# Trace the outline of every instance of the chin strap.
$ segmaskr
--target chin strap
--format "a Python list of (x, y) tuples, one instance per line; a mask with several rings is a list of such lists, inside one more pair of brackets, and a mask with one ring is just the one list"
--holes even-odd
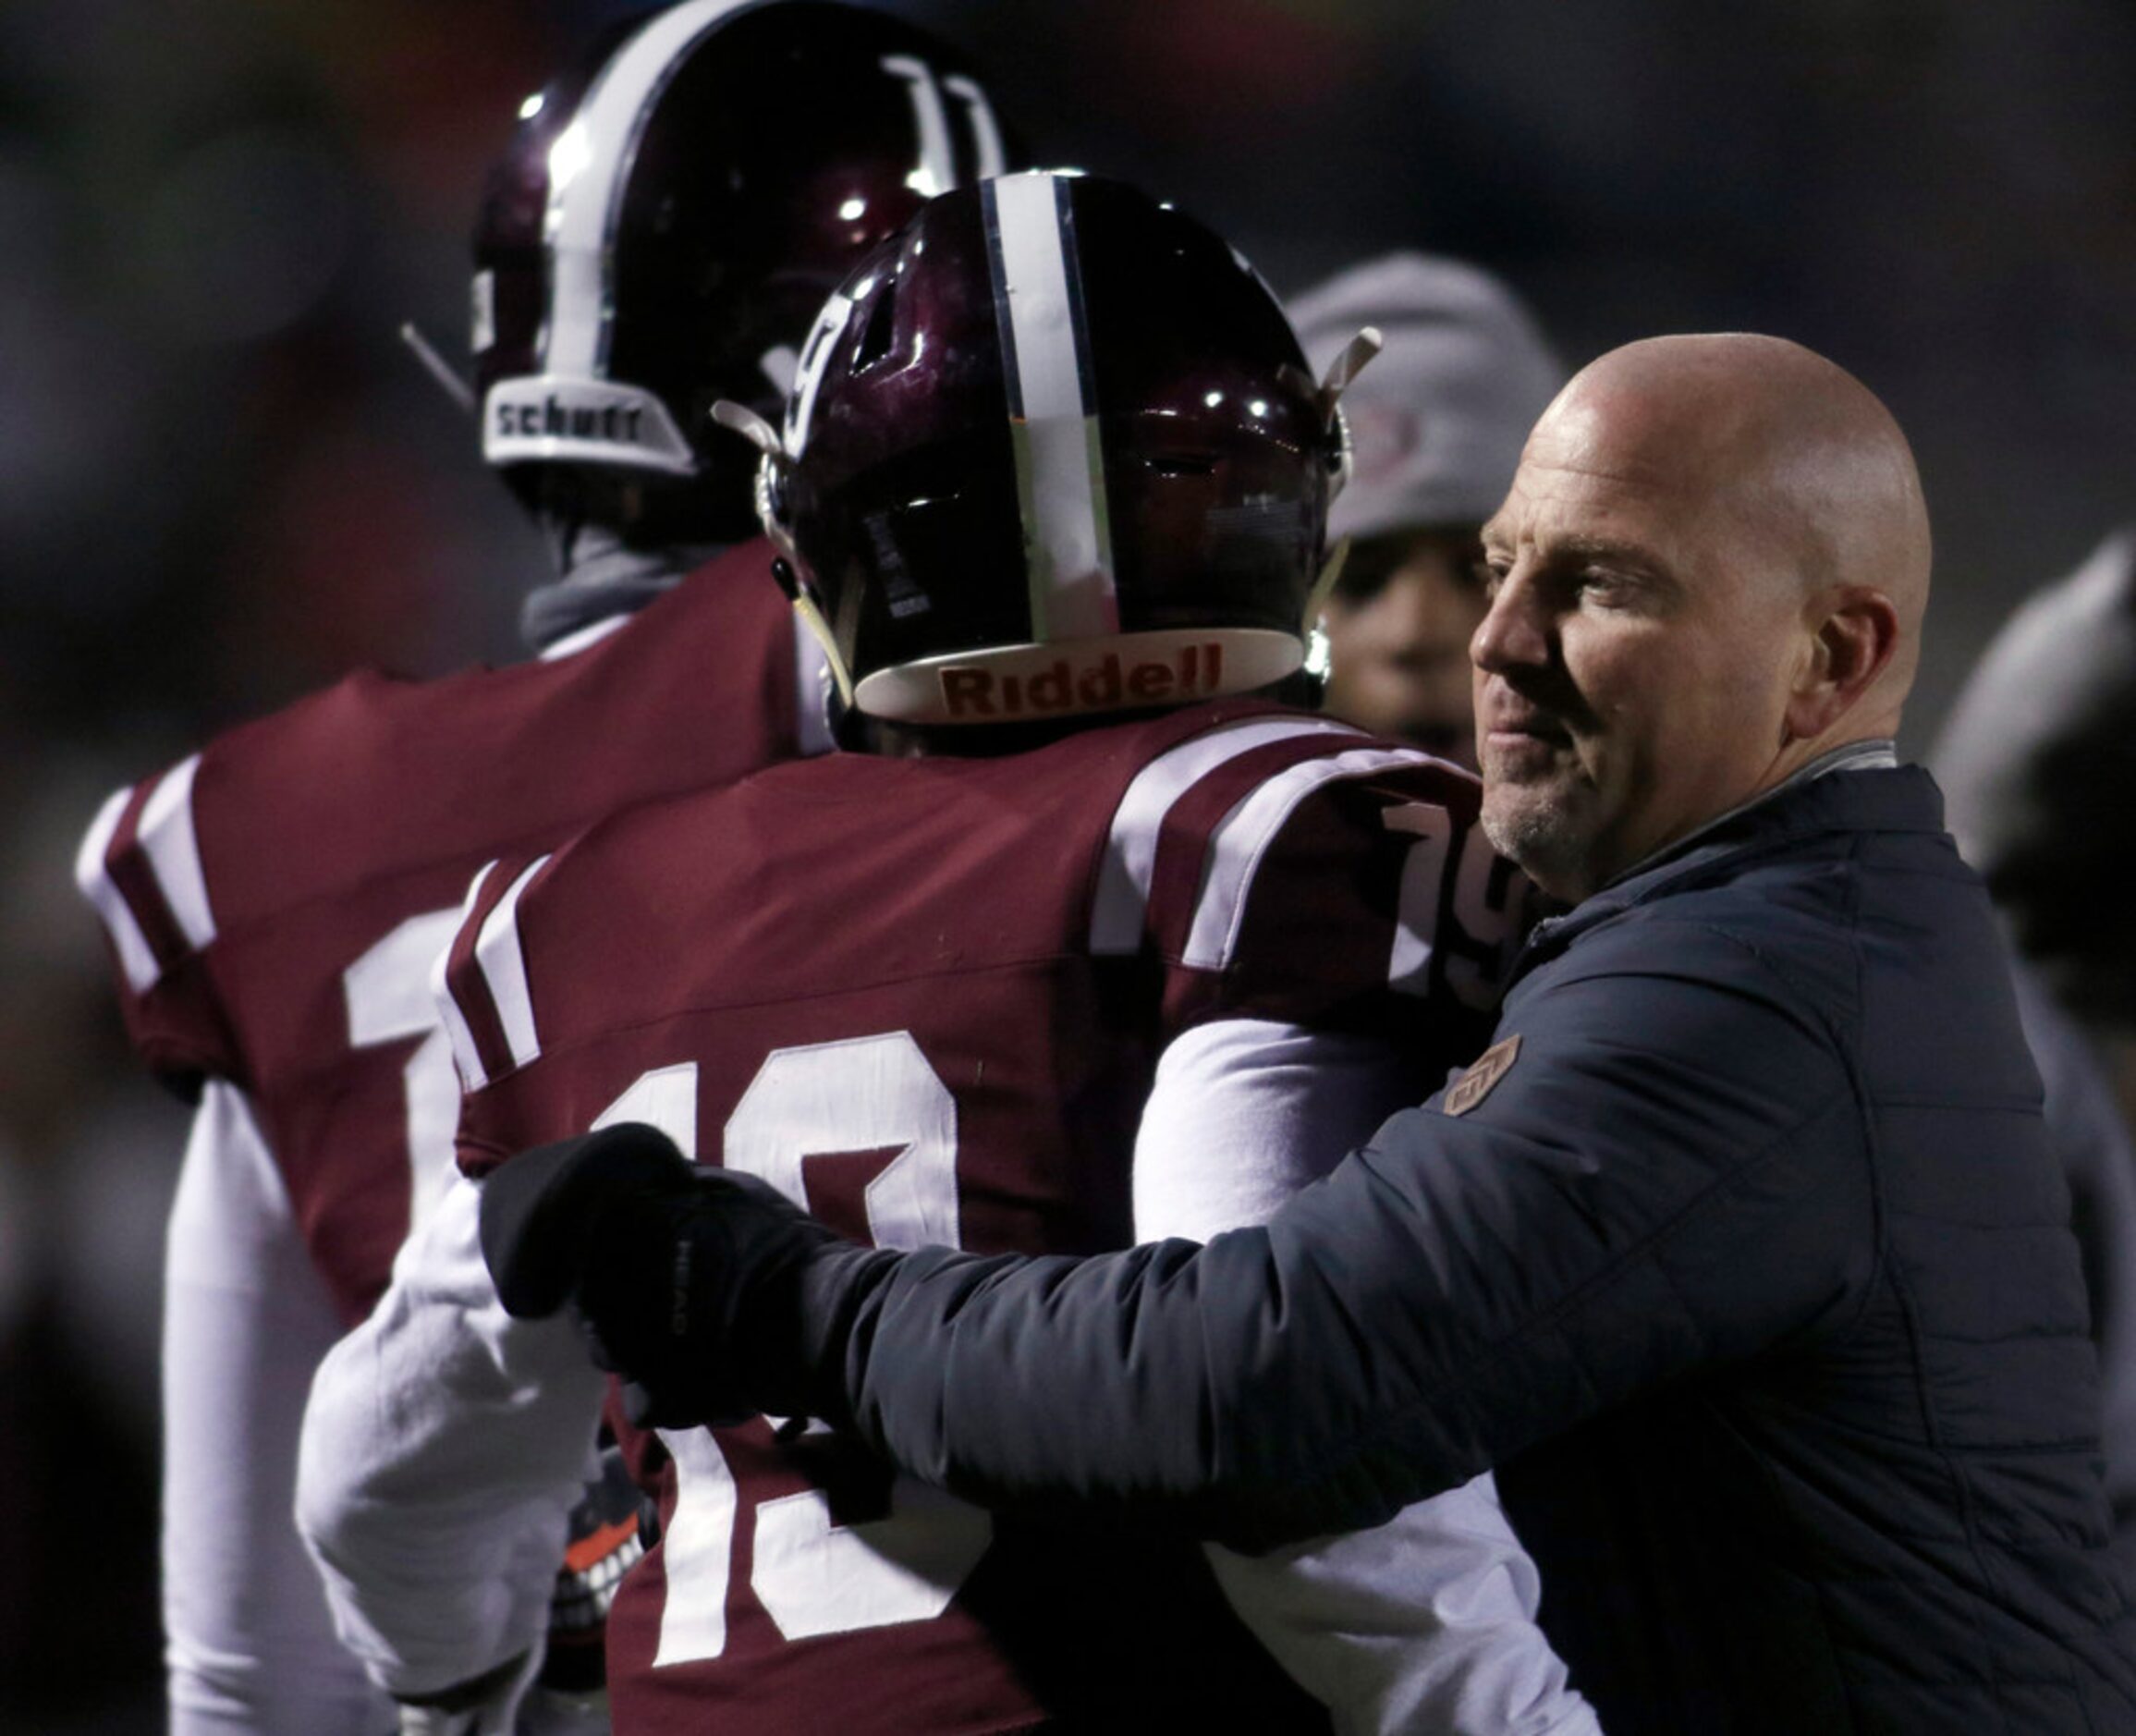
[(1306, 646), (1302, 667), (1305, 673), (1324, 684), (1331, 672), (1331, 649), (1324, 617), (1326, 601), (1338, 581), (1351, 548), (1351, 539), (1346, 535), (1336, 542), (1308, 595), (1300, 626), (1300, 636)]
[[(1358, 376), (1384, 349), (1384, 337), (1378, 327), (1362, 326), (1328, 365), (1319, 389), (1319, 401), (1337, 446), (1329, 499), (1338, 496), (1350, 479), (1355, 458), (1348, 424), (1340, 408), (1340, 398)], [(1339, 580), (1350, 550), (1350, 539), (1346, 536), (1335, 543), (1308, 594), (1299, 630), (1305, 647), (1302, 673), (1324, 685), (1331, 673), (1331, 649), (1323, 617), (1326, 602)]]
[(1334, 438), (1336, 447), (1329, 496), (1331, 501), (1341, 494), (1350, 479), (1354, 465), (1354, 450), (1346, 419), (1340, 409), (1340, 398), (1361, 372), (1384, 349), (1384, 337), (1378, 327), (1362, 326), (1331, 362), (1323, 378), (1318, 395), (1325, 424)]
[(1322, 380), (1320, 393), (1325, 411), (1331, 415), (1341, 397), (1362, 371), (1385, 348), (1384, 336), (1377, 327), (1367, 325), (1361, 328), (1330, 364)]
[(715, 423), (748, 441), (761, 455), (754, 483), (753, 503), (760, 524), (778, 553), (791, 563), (795, 558), (791, 535), (776, 505), (777, 479), (791, 464), (776, 429), (751, 407), (724, 397), (714, 402), (711, 414)]
[(755, 483), (755, 506), (760, 523), (777, 554), (772, 570), (802, 623), (819, 642), (842, 704), (850, 711), (854, 703), (855, 683), (812, 588), (802, 576), (803, 567), (775, 500), (780, 475), (792, 465), (777, 431), (759, 413), (746, 405), (722, 398), (711, 408), (714, 422), (750, 442), (762, 455)]
[(472, 387), (445, 359), (412, 322), (404, 322), (399, 328), (398, 336), (429, 375), (463, 412), (471, 415), (477, 411), (476, 397)]
[(712, 417), (716, 423), (745, 439), (765, 456), (785, 456), (778, 433), (768, 421), (754, 410), (735, 400), (720, 398), (712, 406)]
[(826, 618), (790, 560), (783, 553), (773, 561), (773, 574), (791, 604), (799, 618), (816, 640), (823, 653), (841, 703), (848, 711), (854, 707), (855, 687), (849, 670), (839, 652)]

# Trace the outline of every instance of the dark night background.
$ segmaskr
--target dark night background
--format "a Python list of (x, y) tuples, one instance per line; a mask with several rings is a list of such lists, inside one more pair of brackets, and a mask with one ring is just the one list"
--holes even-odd
[[(128, 1733), (161, 1727), (153, 1597), (156, 1290), (163, 1218), (184, 1120), (131, 1067), (111, 1008), (95, 926), (70, 885), (72, 845), (106, 789), (191, 750), (206, 734), (369, 662), (422, 674), (514, 653), (513, 609), (543, 557), (456, 413), (394, 340), (408, 317), (463, 356), (467, 231), (482, 168), (551, 60), (625, 7), (584, 0), (7, 0), (0, 8), (0, 1728)], [(1740, 0), (1727, 7), (1667, 0), (916, 0), (896, 6), (967, 45), (1044, 157), (1139, 178), (1227, 232), (1282, 291), (1395, 245), (1463, 254), (1498, 270), (1531, 300), (1570, 363), (1656, 331), (1760, 328), (1805, 341), (1853, 370), (1889, 402), (1916, 442), (1938, 534), (1937, 596), (1906, 747), (1920, 752), (1986, 634), (2029, 589), (2069, 568), (2136, 504), (2128, 462), (2136, 445), (2136, 11), (2115, 0)]]

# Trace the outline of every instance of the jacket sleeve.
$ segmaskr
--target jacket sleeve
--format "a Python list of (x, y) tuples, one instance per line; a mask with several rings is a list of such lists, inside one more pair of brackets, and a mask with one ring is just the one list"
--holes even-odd
[(1847, 1323), (1874, 1263), (1874, 1205), (1861, 1112), (1840, 1034), (1752, 951), (1720, 933), (1679, 923), (1662, 945), (1649, 922), (1629, 942), (1604, 929), (1522, 987), (1498, 1033), (1519, 1047), (1492, 1089), (1451, 1115), (1443, 1097), (1387, 1120), (1372, 1142), (1258, 1228), (1081, 1261), (836, 1252), (810, 1273), (798, 1319), (815, 1401), (921, 1474), (994, 1505), (1133, 1507), (1142, 1520), (1252, 1548), (1371, 1524), (1646, 1388)]

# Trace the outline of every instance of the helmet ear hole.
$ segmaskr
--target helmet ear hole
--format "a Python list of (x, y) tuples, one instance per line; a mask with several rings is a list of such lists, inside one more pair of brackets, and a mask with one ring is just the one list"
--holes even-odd
[(856, 372), (865, 371), (882, 361), (890, 351), (894, 334), (896, 304), (894, 277), (883, 286), (871, 311), (855, 349), (852, 365)]
[(776, 454), (767, 452), (760, 461), (754, 483), (754, 498), (758, 518), (765, 534), (779, 553), (788, 560), (796, 559), (792, 532), (790, 507), (784, 482), (784, 466)]
[(1331, 422), (1331, 446), (1327, 458), (1330, 479), (1329, 497), (1330, 503), (1340, 495), (1353, 478), (1355, 465), (1355, 449), (1348, 417), (1338, 405), (1333, 410)]

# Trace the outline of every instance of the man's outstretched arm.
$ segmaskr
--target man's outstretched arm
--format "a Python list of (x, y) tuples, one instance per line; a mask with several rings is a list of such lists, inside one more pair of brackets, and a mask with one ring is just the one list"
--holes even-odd
[[(991, 1505), (1132, 1507), (1141, 1521), (1253, 1547), (1368, 1525), (1645, 1388), (1737, 1359), (1843, 1314), (1869, 1271), (1871, 1207), (1860, 1107), (1829, 1035), (1732, 942), (1699, 932), (1659, 975), (1590, 945), (1582, 975), (1515, 1009), (1500, 1034), (1521, 1045), (1494, 1088), (1459, 1117), (1435, 1105), (1397, 1115), (1368, 1145), (1259, 1228), (1082, 1260), (870, 1252), (840, 1243), (745, 1178), (678, 1170), (659, 1203), (604, 1213), (588, 1189), (544, 1222), (494, 1193), (484, 1216), (493, 1270), (507, 1235), (572, 1250), (578, 1304), (655, 1422), (754, 1412), (820, 1414), (850, 1427), (917, 1473)], [(521, 1162), (491, 1180), (530, 1189), (540, 1173)]]

